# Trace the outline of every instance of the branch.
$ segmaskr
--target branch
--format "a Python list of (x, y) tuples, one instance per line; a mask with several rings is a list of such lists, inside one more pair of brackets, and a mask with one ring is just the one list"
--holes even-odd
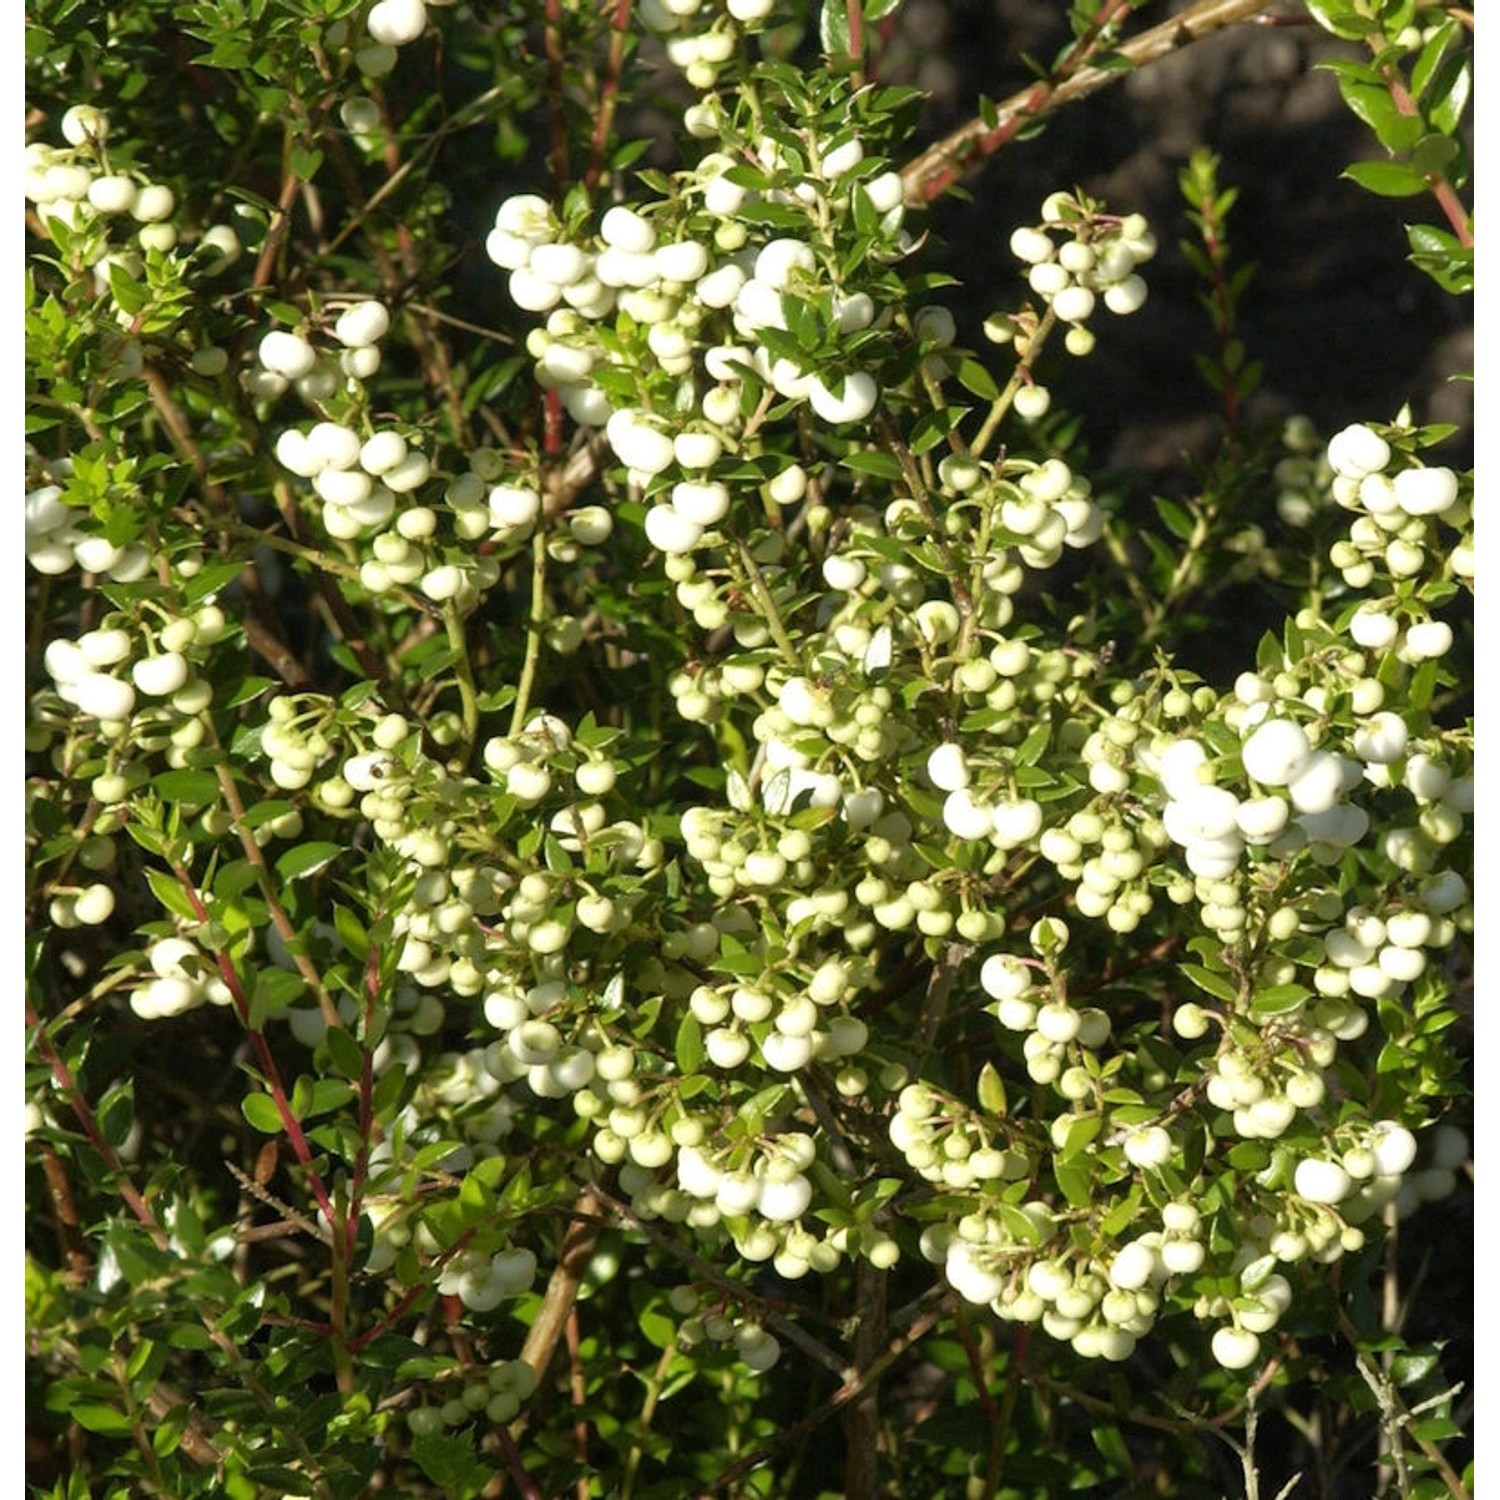
[(697, 1494), (696, 1500), (705, 1500), (719, 1492), (744, 1493), (735, 1487), (750, 1474), (761, 1468), (776, 1451), (804, 1437), (865, 1392), (910, 1348), (921, 1340), (940, 1321), (951, 1313), (951, 1299), (946, 1295), (914, 1320), (909, 1327), (891, 1339), (884, 1350), (866, 1367), (851, 1372), (845, 1383), (805, 1418), (724, 1470)]
[[(1127, 69), (1079, 66), (1098, 47), (1076, 48), (1065, 64), (1069, 75), (1056, 80), (1042, 80), (1011, 96), (997, 107), (997, 119), (992, 126), (977, 116), (919, 155), (901, 171), (908, 204), (927, 204), (951, 188), (961, 177), (1006, 145), (1026, 124), (1063, 105), (1074, 102), (1123, 77)], [(1200, 0), (1188, 10), (1120, 45), (1114, 53), (1136, 69), (1266, 9), (1272, 0)]]
[[(540, 1309), (524, 1342), (519, 1358), (529, 1364), (540, 1380), (545, 1374), (575, 1303), (579, 1286), (590, 1261), (602, 1226), (602, 1203), (593, 1188), (585, 1187), (579, 1195)], [(511, 1425), (511, 1435), (519, 1436), (524, 1427), (524, 1417)]]
[(168, 1236), (143, 1194), (135, 1185), (119, 1155), (105, 1136), (78, 1082), (63, 1056), (54, 1045), (39, 1014), (28, 999), (25, 1004), (26, 1025), (34, 1029), (31, 1041), (36, 1053), (48, 1066), (58, 1090), (66, 1100), (80, 1128), (104, 1164), (113, 1182), (113, 1188), (149, 1234), (156, 1247), (164, 1252), (169, 1252)]
[[(1435, 201), (1449, 223), (1460, 245), (1471, 250), (1474, 244), (1471, 218), (1451, 182), (1438, 173), (1427, 173), (1424, 178)], [(1420, 112), (1395, 64), (1386, 64), (1380, 71), (1398, 113), (1409, 118), (1420, 118)], [(1379, 56), (1382, 45), (1373, 37), (1368, 40), (1372, 52)]]

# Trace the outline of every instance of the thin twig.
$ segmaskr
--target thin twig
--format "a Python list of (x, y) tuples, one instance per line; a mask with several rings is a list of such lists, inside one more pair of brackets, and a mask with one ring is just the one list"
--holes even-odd
[[(977, 116), (930, 147), (903, 168), (901, 173), (908, 203), (929, 203), (1010, 141), (1024, 125), (1046, 113), (1083, 98), (1125, 75), (1126, 69), (1085, 66), (1058, 81), (1042, 80), (1016, 93), (997, 106), (992, 124)], [(1248, 19), (1271, 4), (1271, 0), (1200, 0), (1197, 5), (1113, 49), (1116, 55), (1137, 68), (1189, 45), (1222, 28)]]
[(910, 1326), (890, 1340), (886, 1347), (866, 1368), (852, 1372), (845, 1383), (805, 1418), (727, 1468), (697, 1493), (697, 1500), (702, 1500), (719, 1493), (741, 1493), (735, 1488), (741, 1480), (761, 1467), (778, 1451), (800, 1440), (857, 1398), (871, 1382), (878, 1380), (888, 1368), (952, 1311), (947, 1295), (914, 1320)]

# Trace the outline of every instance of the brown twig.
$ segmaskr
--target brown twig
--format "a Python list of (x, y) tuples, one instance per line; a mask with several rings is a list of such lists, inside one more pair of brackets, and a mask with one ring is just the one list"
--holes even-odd
[(262, 292), (271, 280), (275, 263), (290, 228), (292, 207), (302, 186), (300, 176), (288, 169), (284, 177), (275, 212), (255, 268), (251, 287)]
[[(198, 443), (189, 420), (177, 402), (162, 371), (152, 363), (143, 366), (143, 375), (157, 414), (180, 456), (189, 464), (213, 515), (223, 522), (236, 519), (235, 504), (226, 489), (214, 479), (207, 459)], [(312, 681), (303, 664), (281, 637), (275, 606), (266, 594), (254, 561), (247, 558), (238, 579), (254, 612), (242, 622), (246, 642), (271, 666), (288, 686), (301, 689)]]
[(696, 1494), (696, 1500), (703, 1500), (720, 1493), (740, 1493), (734, 1488), (741, 1480), (761, 1467), (778, 1451), (800, 1440), (856, 1399), (910, 1348), (951, 1312), (950, 1298), (945, 1296), (933, 1306), (915, 1318), (909, 1326), (890, 1340), (882, 1352), (865, 1368), (853, 1371), (842, 1385), (805, 1418), (727, 1468)]
[[(1085, 66), (1088, 57), (1097, 54), (1098, 31), (1125, 6), (1106, 6), (1085, 38), (1092, 46), (1076, 45), (1064, 60), (1065, 75), (1039, 81), (998, 104), (993, 125), (977, 116), (920, 154), (901, 170), (906, 199), (911, 204), (929, 203), (1013, 139), (1022, 127), (1052, 110), (1081, 99), (1125, 75), (1123, 69)], [(1227, 26), (1247, 19), (1266, 8), (1272, 0), (1200, 0), (1186, 11), (1118, 46), (1114, 53), (1135, 68), (1152, 62)]]
[[(300, 1120), (293, 1112), (277, 1065), (263, 1031), (251, 1026), (251, 1001), (241, 976), (227, 952), (220, 950), (216, 959), (218, 971), (230, 993), (234, 1010), (245, 1027), (261, 1070), (262, 1080), (275, 1106), (290, 1144), (299, 1162), (307, 1170), (309, 1185), (329, 1223), (337, 1228), (341, 1222), (340, 1215), (314, 1163), (313, 1154)], [(181, 886), (198, 922), (208, 924), (210, 915), (194, 877), (180, 864), (170, 861), (171, 872)], [(221, 789), (229, 782), (229, 792), (238, 798), (228, 774), (221, 765)]]
[[(579, 1286), (590, 1261), (602, 1227), (602, 1203), (594, 1189), (586, 1186), (579, 1195), (540, 1309), (523, 1345), (520, 1358), (532, 1367), (539, 1379), (544, 1376), (575, 1304)], [(511, 1433), (518, 1436), (526, 1424), (523, 1416), (511, 1425)]]
[(282, 1215), (282, 1220), (276, 1224), (261, 1226), (245, 1226), (237, 1230), (237, 1238), (244, 1241), (266, 1237), (266, 1231), (274, 1230), (278, 1237), (286, 1236), (290, 1231), (296, 1230), (326, 1244), (330, 1243), (331, 1237), (327, 1231), (270, 1192), (234, 1163), (226, 1160), (225, 1165), (248, 1195)]
[(721, 1296), (743, 1302), (754, 1302), (759, 1319), (776, 1334), (795, 1346), (841, 1381), (850, 1378), (851, 1366), (836, 1353), (810, 1334), (796, 1318), (788, 1316), (763, 1298), (756, 1296), (741, 1284), (730, 1281), (716, 1266), (684, 1244), (666, 1234), (653, 1222), (639, 1218), (628, 1205), (600, 1189), (596, 1192), (604, 1205), (619, 1220), (690, 1270), (699, 1280), (714, 1287)]
[(69, 1275), (78, 1280), (85, 1279), (90, 1268), (90, 1259), (85, 1247), (84, 1236), (73, 1197), (71, 1185), (59, 1154), (51, 1142), (44, 1140), (41, 1144), (42, 1166), (54, 1212), (54, 1228), (61, 1256), (67, 1266)]
[(549, 155), (555, 183), (560, 194), (570, 181), (566, 123), (563, 104), (565, 88), (564, 72), (566, 57), (563, 34), (564, 9), (561, 0), (544, 0), (544, 47), (547, 60), (547, 81), (546, 90), (549, 125)]
[(581, 1471), (576, 1485), (577, 1500), (588, 1500), (591, 1493), (588, 1472), (589, 1425), (586, 1414), (587, 1389), (582, 1357), (580, 1327), (576, 1302), (569, 1312), (565, 1327), (566, 1343), (569, 1361), (569, 1392), (575, 1415), (573, 1430), (575, 1453)]
[(855, 1370), (872, 1372), (863, 1379), (860, 1390), (848, 1403), (845, 1422), (846, 1463), (845, 1472), (845, 1493), (848, 1500), (874, 1500), (881, 1494), (879, 1464), (880, 1408), (879, 1403), (880, 1351), (887, 1338), (886, 1309), (887, 1276), (862, 1256), (855, 1265), (855, 1294), (858, 1318), (852, 1341), (851, 1355)]
[[(156, 1422), (161, 1423), (174, 1413), (186, 1412), (179, 1441), (182, 1451), (197, 1464), (204, 1466), (216, 1465), (222, 1461), (223, 1456), (203, 1418), (192, 1410), (188, 1398), (171, 1386), (158, 1380), (145, 1399), (145, 1405)], [(80, 1371), (85, 1368), (85, 1360), (79, 1348), (68, 1340), (49, 1335), (47, 1349), (69, 1368)]]

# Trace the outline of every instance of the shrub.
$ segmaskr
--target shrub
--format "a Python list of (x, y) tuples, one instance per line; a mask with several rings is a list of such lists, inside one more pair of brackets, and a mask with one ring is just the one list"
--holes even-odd
[[(87, 8), (51, 0), (27, 20), (27, 1306), (31, 1484), (45, 1495), (1025, 1495), (1293, 1490), (1299, 1466), (1328, 1494), (1466, 1494), (1461, 1299), (1419, 1277), (1402, 1225), (1418, 1210), (1451, 1225), (1437, 1267), (1462, 1266), (1472, 855), (1472, 474), (1441, 460), (1453, 430), (1401, 408), (1319, 434), (1306, 418), (1265, 421), (1237, 318), (1250, 278), (1232, 252), (1233, 166), (1202, 150), (1183, 166), (1180, 238), (1207, 311), (1198, 365), (1223, 410), (1216, 453), (1144, 516), (1125, 475), (1089, 472), (1088, 417), (1053, 402), (1068, 361), (1109, 361), (1114, 319), (1145, 316), (1159, 233), (1138, 210), (1060, 186), (1004, 233), (1016, 268), (981, 327), (961, 327), (923, 222), (927, 207), (1110, 79), (1262, 8), (1216, 0), (1141, 32), (1118, 0), (1075, 6), (1067, 45), (1024, 92), (920, 147), (922, 95), (882, 77), (894, 0), (516, 6), (217, 0)], [(1460, 296), (1471, 290), (1465, 21), (1409, 1), (1309, 0), (1309, 18), (1344, 44), (1328, 66), (1381, 153), (1346, 174), (1378, 196), (1417, 199), (1410, 272)], [(1242, 661), (1219, 637), (1226, 588), (1257, 599), (1259, 646)]]

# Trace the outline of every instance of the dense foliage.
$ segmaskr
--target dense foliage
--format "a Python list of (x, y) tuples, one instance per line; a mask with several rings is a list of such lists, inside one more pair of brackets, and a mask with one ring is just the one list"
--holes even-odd
[[(1333, 433), (1256, 409), (1262, 369), (1236, 319), (1255, 288), (1234, 250), (1235, 164), (1201, 150), (1182, 167), (1177, 223), (1060, 184), (1003, 235), (1015, 266), (981, 326), (962, 327), (929, 207), (1120, 76), (1263, 10), (1258, 0), (1205, 0), (1173, 19), (1126, 0), (1081, 0), (1033, 83), (935, 141), (918, 91), (886, 76), (904, 22), (898, 0), (542, 0), (501, 6), (413, 0), (39, 0), (27, 19), (27, 1479), (45, 1496), (623, 1496), (1467, 1495), (1468, 1011), (1471, 997), (1473, 482), (1449, 428), (1412, 409), (1355, 412)], [(1468, 131), (1472, 18), (1415, 0), (1311, 0), (1291, 20), (1339, 40), (1329, 80), (1372, 136), (1349, 178), (1391, 204), (1389, 255), (1456, 298), (1473, 290)], [(1171, 240), (1198, 278), (1205, 314), (1195, 363), (1222, 410), (1217, 452), (1144, 513), (1127, 474), (1089, 475), (1089, 412), (1060, 409), (1069, 364), (1110, 361), (1112, 324), (1152, 316), (1152, 265)], [(1241, 661), (1218, 634), (1231, 582), (1262, 639)]]

